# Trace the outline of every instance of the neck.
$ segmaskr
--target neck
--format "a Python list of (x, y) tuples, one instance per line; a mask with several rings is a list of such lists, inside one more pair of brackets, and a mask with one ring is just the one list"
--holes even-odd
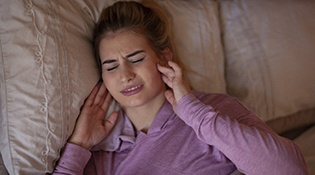
[(166, 99), (165, 98), (164, 93), (161, 93), (159, 98), (156, 98), (156, 100), (153, 100), (143, 105), (135, 107), (123, 107), (124, 112), (126, 113), (129, 119), (130, 119), (134, 126), (137, 131), (141, 131), (147, 133), (147, 132), (153, 121), (155, 117), (163, 105)]

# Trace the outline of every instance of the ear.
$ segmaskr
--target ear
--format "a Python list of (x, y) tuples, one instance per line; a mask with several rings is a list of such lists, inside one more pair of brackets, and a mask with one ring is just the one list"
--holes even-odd
[(173, 52), (167, 47), (163, 49), (161, 53), (162, 60), (167, 62), (168, 61), (172, 61), (173, 59)]

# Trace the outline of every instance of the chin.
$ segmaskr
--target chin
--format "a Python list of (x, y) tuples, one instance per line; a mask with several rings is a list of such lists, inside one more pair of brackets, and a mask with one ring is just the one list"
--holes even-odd
[(129, 107), (138, 107), (143, 105), (145, 103), (142, 102), (137, 101), (133, 102), (129, 102), (122, 106)]
[(125, 98), (117, 100), (119, 104), (123, 107), (136, 107), (140, 106), (144, 104), (144, 102), (138, 98), (136, 99), (130, 99), (130, 98), (128, 99)]

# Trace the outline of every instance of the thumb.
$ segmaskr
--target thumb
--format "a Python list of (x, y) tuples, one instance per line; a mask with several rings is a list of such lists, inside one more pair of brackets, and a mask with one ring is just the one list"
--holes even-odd
[(107, 119), (104, 124), (104, 128), (106, 133), (107, 136), (108, 134), (112, 129), (114, 127), (118, 117), (118, 113), (116, 112), (112, 112), (114, 113), (111, 113)]
[(165, 96), (168, 102), (172, 105), (173, 109), (175, 112), (176, 113), (177, 113), (177, 109), (176, 111), (177, 105), (176, 100), (173, 92), (171, 91), (173, 90), (168, 90), (165, 92)]

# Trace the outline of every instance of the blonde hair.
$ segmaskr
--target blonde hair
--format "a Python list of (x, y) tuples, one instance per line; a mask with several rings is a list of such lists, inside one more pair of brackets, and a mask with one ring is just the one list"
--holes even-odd
[(167, 47), (173, 51), (173, 43), (171, 39), (171, 26), (166, 15), (163, 12), (159, 6), (151, 0), (151, 1), (148, 0), (141, 3), (133, 1), (121, 1), (117, 2), (110, 6), (104, 9), (96, 26), (94, 34), (94, 48), (95, 56), (100, 67), (99, 46), (100, 42), (105, 36), (108, 32), (115, 32), (123, 29), (130, 30), (139, 34), (143, 35), (154, 50), (158, 54)]

